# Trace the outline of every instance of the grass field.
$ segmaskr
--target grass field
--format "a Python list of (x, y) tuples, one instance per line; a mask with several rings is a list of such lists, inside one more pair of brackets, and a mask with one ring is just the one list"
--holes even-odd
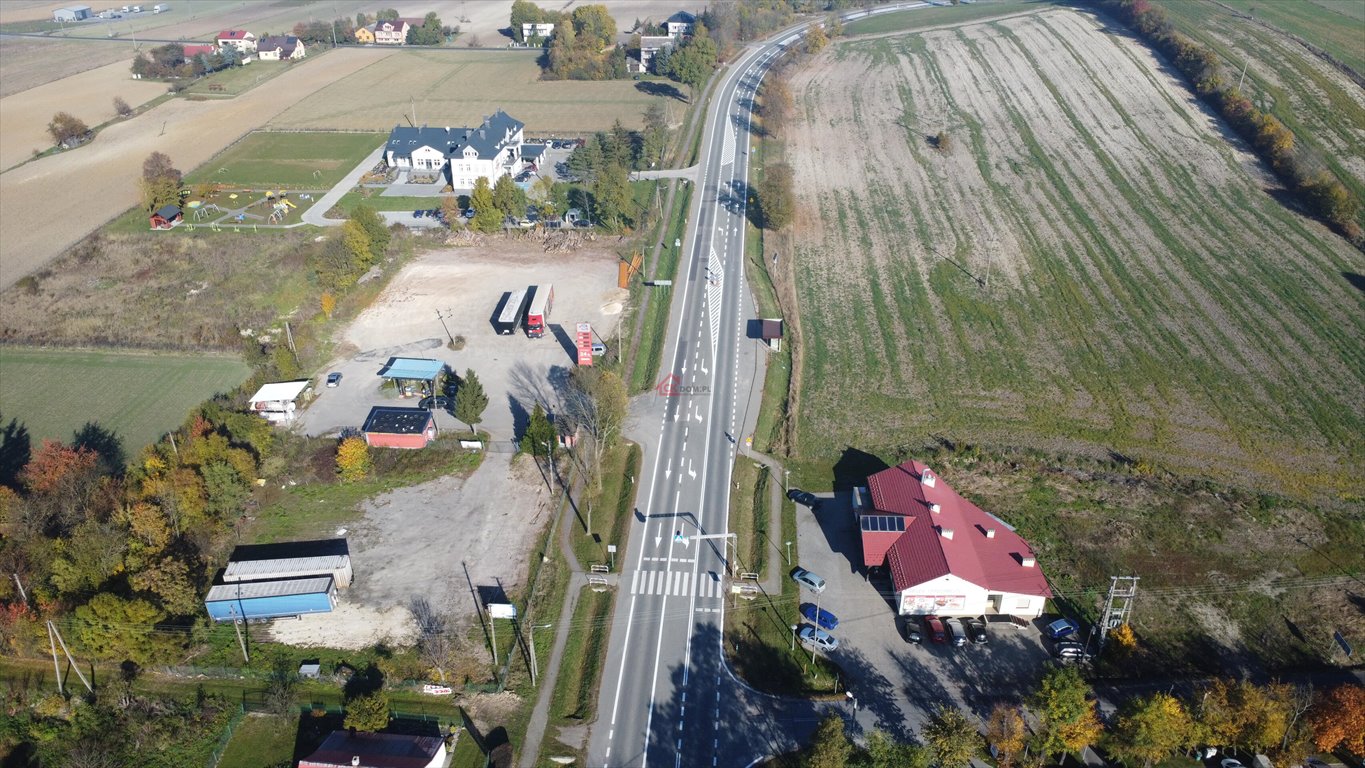
[[(1365, 4), (1354, 0), (1277, 0), (1273, 2), (1258, 2), (1254, 0), (1219, 0), (1222, 4), (1299, 37), (1316, 46), (1358, 73), (1365, 74)], [(1172, 3), (1168, 0), (1160, 4), (1179, 14), (1180, 9), (1173, 6), (1190, 5), (1186, 2)], [(1228, 13), (1215, 5), (1212, 11), (1221, 15)], [(1200, 4), (1213, 5), (1207, 0)]]
[[(803, 121), (788, 144), (802, 210), (788, 251), (799, 311), (795, 450), (800, 457), (835, 459), (848, 447), (900, 451), (943, 439), (1123, 458), (1158, 467), (1340, 504), (1365, 493), (1365, 401), (1365, 296), (1349, 277), (1361, 272), (1360, 253), (1321, 226), (1290, 211), (1263, 190), (1272, 183), (1250, 155), (1228, 141), (1180, 83), (1132, 39), (1108, 35), (1095, 19), (1069, 10), (1046, 10), (1032, 15), (915, 35), (844, 42), (793, 77)], [(850, 133), (865, 136), (866, 153), (819, 152)], [(928, 140), (942, 130), (950, 140), (942, 151)]]
[(384, 135), (363, 133), (324, 133), (259, 131), (251, 133), (186, 176), (188, 183), (212, 182), (237, 187), (253, 188), (284, 187), (296, 189), (327, 189), (334, 185), (385, 140)]
[(192, 408), (217, 393), (230, 390), (246, 379), (249, 371), (239, 359), (206, 355), (197, 356), (0, 347), (0, 410), (7, 424), (13, 417), (26, 425), (35, 446), (44, 437), (66, 441), (87, 422), (96, 422), (121, 436), (124, 450), (130, 457), (168, 430), (178, 426)]
[(474, 127), (499, 108), (525, 123), (527, 133), (581, 133), (610, 128), (617, 118), (628, 127), (641, 127), (643, 112), (652, 101), (677, 102), (662, 96), (651, 96), (636, 88), (635, 81), (540, 81), (535, 56), (523, 51), (401, 51), (305, 98), (272, 120), (270, 127), (387, 131), (412, 119), (419, 125)]
[(966, 23), (1029, 10), (1053, 4), (1053, 0), (979, 0), (973, 4), (965, 5), (932, 7), (885, 13), (849, 22), (845, 26), (845, 35), (850, 36), (912, 31), (940, 25)]
[(235, 730), (218, 764), (218, 768), (273, 768), (293, 759), (298, 720), (296, 717), (281, 717), (273, 715), (248, 715)]
[[(292, 64), (288, 62), (266, 61), (257, 60), (246, 66), (231, 67), (195, 81), (184, 93), (193, 94), (235, 96), (257, 86), (286, 71)], [(215, 90), (214, 86), (221, 88)]]

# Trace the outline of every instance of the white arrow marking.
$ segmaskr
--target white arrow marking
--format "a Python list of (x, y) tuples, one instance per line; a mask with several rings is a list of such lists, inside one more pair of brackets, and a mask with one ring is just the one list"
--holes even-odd
[(655, 539), (655, 545), (657, 549), (660, 546), (662, 537), (658, 535), (656, 535), (654, 541)]
[(671, 474), (671, 467), (665, 469), (666, 480), (670, 478)]
[(700, 369), (703, 375), (709, 375), (709, 369), (707, 369), (704, 365), (700, 365)]
[(691, 460), (689, 460), (688, 474), (692, 479), (696, 479), (697, 474), (693, 467)]
[(680, 372), (681, 374), (685, 374), (687, 369), (685, 364), (683, 365)]

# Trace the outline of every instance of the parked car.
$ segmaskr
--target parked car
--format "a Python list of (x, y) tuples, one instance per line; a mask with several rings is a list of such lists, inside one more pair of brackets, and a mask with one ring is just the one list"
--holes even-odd
[(809, 603), (804, 603), (799, 606), (800, 613), (804, 618), (821, 628), (827, 630), (833, 630), (837, 628), (839, 621), (837, 617), (829, 611), (819, 608), (815, 604)]
[(796, 567), (790, 573), (790, 578), (797, 583), (809, 589), (814, 593), (819, 594), (825, 589), (826, 584), (825, 580), (814, 573), (800, 567)]
[(415, 210), (412, 214), (414, 218), (423, 218), (426, 214), (426, 210)]
[(939, 617), (932, 615), (927, 615), (922, 618), (925, 633), (933, 643), (947, 643), (947, 634), (943, 622)]
[(475, 217), (476, 213), (475, 209), (469, 208), (464, 211), (464, 218), (471, 219)]
[(438, 409), (449, 410), (453, 407), (453, 399), (445, 396), (436, 396), (433, 403), (433, 398), (429, 396), (422, 398), (419, 402), (419, 407), (423, 409), (432, 409), (434, 407)]
[(907, 620), (904, 624), (904, 631), (906, 642), (913, 644), (922, 644), (924, 635), (919, 625)]
[(1054, 648), (1054, 656), (1061, 659), (1081, 659), (1087, 656), (1084, 646), (1080, 643), (1076, 642), (1059, 642)]
[(966, 628), (969, 639), (976, 644), (984, 644), (988, 642), (988, 638), (985, 625), (981, 619), (964, 619), (964, 624)]
[(961, 621), (957, 618), (948, 618), (944, 622), (947, 629), (948, 639), (953, 646), (959, 647), (965, 645), (967, 641), (966, 631)]
[(1245, 768), (1245, 766), (1238, 760), (1234, 758), (1224, 758), (1220, 763), (1221, 768)]
[(803, 625), (798, 632), (798, 638), (803, 645), (827, 652), (837, 650), (839, 643), (837, 639), (825, 631), (809, 625)]
[(1055, 621), (1047, 625), (1046, 630), (1047, 634), (1050, 639), (1056, 640), (1072, 636), (1078, 633), (1080, 628), (1078, 624), (1072, 620), (1063, 618)]
[(592, 344), (591, 351), (593, 356), (601, 356), (606, 354), (606, 345), (600, 342), (595, 342)]
[(787, 497), (794, 502), (808, 507), (815, 511), (820, 504), (818, 498), (812, 493), (796, 488), (792, 488), (787, 491)]
[(342, 374), (339, 372), (333, 372), (328, 374), (326, 381), (326, 386), (330, 388), (334, 388), (338, 386), (342, 378)]

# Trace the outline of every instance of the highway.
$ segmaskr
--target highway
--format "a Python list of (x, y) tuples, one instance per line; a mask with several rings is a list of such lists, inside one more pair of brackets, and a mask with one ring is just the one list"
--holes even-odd
[[(730, 673), (721, 647), (723, 618), (729, 587), (728, 503), (732, 470), (756, 367), (750, 356), (762, 354), (746, 335), (746, 324), (753, 316), (743, 265), (752, 99), (769, 65), (789, 46), (800, 44), (803, 23), (754, 45), (719, 75), (704, 125), (698, 175), (675, 292), (655, 408), (660, 423), (657, 445), (646, 445), (646, 461), (627, 558), (623, 564), (595, 722), (588, 741), (588, 766), (611, 768), (745, 766), (762, 757), (797, 747), (814, 729), (819, 715), (815, 703), (776, 699), (750, 689)], [(877, 13), (925, 4), (878, 8)]]

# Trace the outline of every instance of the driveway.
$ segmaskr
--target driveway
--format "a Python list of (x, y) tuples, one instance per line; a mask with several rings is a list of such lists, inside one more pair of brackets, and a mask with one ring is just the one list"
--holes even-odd
[(825, 578), (828, 584), (820, 599), (820, 608), (833, 612), (841, 621), (835, 633), (841, 647), (830, 656), (844, 669), (846, 684), (858, 703), (856, 722), (859, 730), (878, 728), (907, 738), (924, 726), (937, 703), (952, 704), (985, 719), (995, 700), (1021, 698), (1033, 689), (1049, 658), (1036, 621), (1029, 629), (1018, 629), (1008, 622), (988, 623), (989, 643), (955, 648), (947, 645), (907, 644), (890, 598), (893, 589), (888, 576), (868, 573), (861, 565), (861, 545), (849, 493), (823, 494), (818, 514), (798, 505), (798, 532), (802, 565)]
[(302, 214), (303, 222), (317, 226), (339, 226), (344, 223), (345, 219), (328, 219), (325, 215), (333, 207), (338, 204), (343, 196), (357, 185), (364, 174), (376, 166), (383, 157), (386, 144), (381, 144), (349, 173)]

